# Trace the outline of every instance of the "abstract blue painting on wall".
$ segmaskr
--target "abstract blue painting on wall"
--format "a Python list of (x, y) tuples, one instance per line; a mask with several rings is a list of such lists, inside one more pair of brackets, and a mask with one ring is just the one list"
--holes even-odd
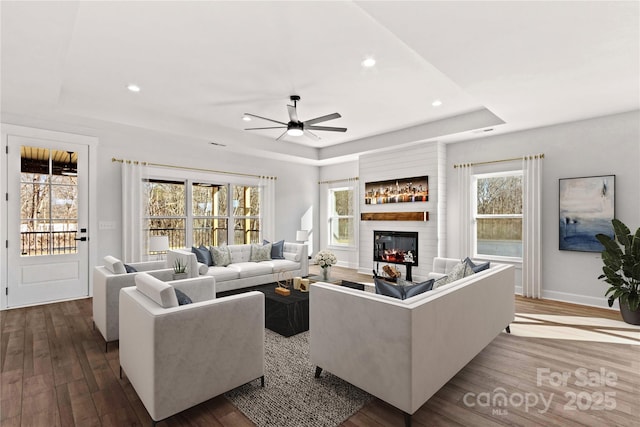
[(615, 175), (559, 179), (559, 205), (560, 209), (559, 226), (559, 250), (566, 250), (592, 252), (601, 252), (603, 248), (599, 241), (595, 238), (596, 234), (600, 233), (615, 237), (611, 221), (614, 217), (615, 181)]

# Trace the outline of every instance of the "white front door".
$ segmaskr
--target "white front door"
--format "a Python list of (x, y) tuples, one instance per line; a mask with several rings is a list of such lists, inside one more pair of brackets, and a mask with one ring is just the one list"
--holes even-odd
[(88, 146), (52, 140), (9, 135), (8, 140), (7, 186), (8, 190), (7, 299), (8, 308), (86, 296), (89, 294), (88, 197)]

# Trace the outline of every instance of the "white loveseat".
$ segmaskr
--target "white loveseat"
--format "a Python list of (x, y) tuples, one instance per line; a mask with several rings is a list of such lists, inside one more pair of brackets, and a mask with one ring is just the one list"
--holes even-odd
[(310, 307), (310, 361), (317, 366), (316, 377), (324, 369), (405, 412), (406, 425), (411, 423), (411, 416), (434, 394), (513, 321), (515, 308), (514, 289), (515, 276), (513, 266), (492, 263), (490, 268), (405, 300), (324, 283), (311, 284)]
[(127, 273), (123, 261), (111, 256), (106, 256), (103, 261), (105, 265), (95, 267), (93, 274), (94, 285), (93, 294), (93, 323), (105, 339), (105, 352), (109, 342), (119, 339), (119, 326), (118, 301), (120, 289), (136, 285), (134, 280), (138, 272), (146, 272), (161, 280), (167, 281), (173, 279), (173, 269), (167, 268), (165, 260), (131, 263), (127, 264), (137, 270), (137, 272)]
[[(255, 291), (216, 299), (215, 279), (208, 277), (192, 278), (165, 283), (143, 274), (136, 276), (136, 286), (122, 289), (120, 293), (120, 337), (119, 352), (121, 372), (125, 373), (152, 418), (154, 423), (258, 378), (264, 383), (264, 294)], [(176, 294), (172, 287), (182, 291), (194, 302), (186, 305), (177, 305)]]
[(196, 277), (200, 275), (207, 275), (216, 278), (216, 291), (221, 292), (275, 282), (281, 278), (282, 272), (291, 277), (307, 277), (309, 268), (307, 246), (303, 244), (284, 242), (283, 259), (274, 259), (257, 262), (251, 262), (251, 244), (233, 245), (227, 245), (231, 255), (231, 264), (224, 266), (208, 266), (198, 263), (196, 256), (190, 249), (179, 249), (169, 250), (167, 254), (167, 263), (170, 267), (179, 259), (187, 266), (187, 273), (189, 277)]

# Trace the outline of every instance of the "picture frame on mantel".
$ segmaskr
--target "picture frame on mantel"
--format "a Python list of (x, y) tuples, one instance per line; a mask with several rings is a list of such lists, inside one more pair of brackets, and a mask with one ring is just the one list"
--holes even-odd
[(599, 233), (606, 234), (613, 238), (614, 232), (611, 220), (615, 217), (615, 175), (596, 176), (559, 179), (559, 250), (590, 252), (600, 252), (604, 249), (602, 245), (595, 237)]
[(428, 185), (428, 176), (420, 176), (382, 181), (369, 182), (365, 183), (365, 204), (369, 205), (395, 203), (420, 202), (427, 202), (429, 190)]

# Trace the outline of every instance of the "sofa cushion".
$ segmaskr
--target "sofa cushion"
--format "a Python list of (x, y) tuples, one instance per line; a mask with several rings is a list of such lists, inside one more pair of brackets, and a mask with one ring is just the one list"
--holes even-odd
[(127, 272), (122, 261), (112, 256), (105, 256), (103, 260), (104, 260), (104, 267), (112, 273), (117, 274), (123, 274)]
[(230, 280), (239, 279), (240, 275), (238, 271), (227, 267), (212, 266), (208, 268), (208, 271), (204, 274), (214, 277), (216, 280), (216, 282), (220, 282)]
[(213, 266), (213, 259), (210, 250), (206, 246), (201, 245), (198, 247), (192, 247), (191, 250), (196, 256), (198, 262), (205, 264), (208, 266)]
[(470, 266), (465, 262), (460, 262), (445, 276), (441, 278), (436, 280), (433, 285), (433, 289), (436, 289), (440, 287), (453, 282), (460, 279), (468, 276), (474, 274), (474, 273)]
[(469, 265), (475, 274), (476, 273), (486, 270), (486, 269), (490, 268), (490, 262), (488, 261), (483, 263), (477, 264), (476, 264), (468, 257), (463, 260), (463, 261)]
[(134, 276), (137, 290), (164, 308), (176, 307), (179, 305), (175, 290), (172, 286), (146, 273), (141, 273)]
[[(272, 243), (271, 258), (272, 259), (285, 259), (284, 256), (284, 240), (280, 240), (282, 241), (274, 242)], [(263, 244), (267, 244), (271, 242), (268, 241), (264, 239)]]
[(175, 292), (178, 302), (179, 306), (184, 305), (190, 304), (193, 302), (192, 301), (185, 293), (180, 290), (176, 288), (175, 287)]
[(210, 247), (210, 251), (212, 255), (214, 265), (222, 267), (228, 266), (231, 262), (231, 255), (229, 249), (226, 245), (223, 245), (218, 247), (214, 246)]
[(268, 265), (272, 267), (272, 272), (283, 271), (293, 271), (299, 269), (301, 267), (299, 262), (294, 262), (289, 260), (283, 259), (271, 259), (273, 260), (261, 262), (263, 264)]
[(264, 263), (246, 262), (236, 263), (231, 264), (226, 268), (238, 272), (240, 278), (252, 277), (272, 273), (273, 271), (272, 267), (265, 262)]
[(255, 244), (251, 244), (251, 249), (250, 262), (256, 262), (267, 261), (271, 260), (271, 255), (272, 245), (273, 244), (269, 243), (264, 245)]
[(133, 273), (139, 271), (136, 268), (128, 264), (124, 264), (124, 266), (126, 273)]
[(404, 299), (403, 292), (401, 287), (389, 282), (387, 282), (377, 277), (374, 278), (376, 294), (379, 294), (400, 299)]

